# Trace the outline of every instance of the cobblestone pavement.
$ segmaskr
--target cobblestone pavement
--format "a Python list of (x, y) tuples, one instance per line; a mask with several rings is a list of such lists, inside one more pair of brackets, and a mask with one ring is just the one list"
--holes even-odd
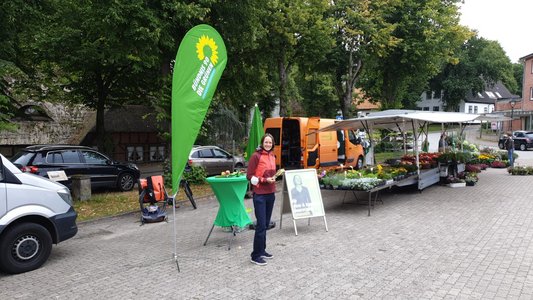
[[(414, 189), (395, 190), (382, 195), (383, 204), (377, 203), (369, 218), (365, 205), (342, 203), (343, 191), (323, 191), (329, 232), (326, 232), (321, 219), (313, 219), (309, 227), (304, 219), (297, 222), (299, 235), (295, 237), (289, 214), (284, 214), (284, 227), (279, 229), (279, 200), (273, 213), (278, 226), (268, 232), (268, 251), (276, 256), (265, 266), (252, 265), (249, 260), (254, 231), (244, 231), (235, 237), (231, 250), (227, 250), (228, 233), (216, 227), (206, 247), (202, 245), (216, 215), (218, 204), (214, 198), (199, 199), (197, 211), (186, 204), (177, 209), (176, 218), (179, 262), (181, 269), (179, 273), (172, 259), (174, 248), (172, 222), (139, 226), (138, 213), (80, 224), (78, 236), (54, 247), (50, 259), (42, 268), (32, 272), (11, 276), (0, 274), (0, 299), (291, 299), (519, 299), (533, 299), (533, 202), (530, 195), (531, 176), (508, 176), (505, 169), (490, 169), (480, 174), (480, 182), (474, 187), (452, 188), (436, 185), (419, 192)], [(245, 206), (253, 207), (248, 198)]]

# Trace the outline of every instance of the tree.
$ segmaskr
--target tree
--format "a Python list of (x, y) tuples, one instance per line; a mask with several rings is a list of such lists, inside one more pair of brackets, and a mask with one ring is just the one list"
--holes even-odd
[(519, 63), (513, 63), (513, 76), (517, 84), (517, 86), (515, 90), (510, 90), (510, 92), (517, 95), (522, 96), (523, 80), (523, 71), (524, 67), (523, 64)]
[(350, 118), (352, 114), (351, 106), (353, 99), (353, 90), (360, 75), (365, 61), (372, 56), (380, 57), (386, 55), (387, 51), (396, 45), (400, 41), (392, 35), (396, 25), (386, 22), (385, 17), (389, 14), (388, 10), (392, 8), (389, 0), (382, 0), (372, 1), (366, 0), (360, 1), (338, 0), (333, 2), (332, 15), (335, 20), (335, 29), (336, 47), (328, 57), (327, 64), (334, 75), (334, 84), (344, 118)]
[(443, 70), (436, 77), (431, 80), (431, 89), (438, 92), (442, 91), (443, 95), (442, 99), (447, 110), (456, 111), (459, 104), (469, 93), (473, 95), (486, 89), (487, 86), (491, 86), (501, 80), (510, 91), (516, 91), (518, 86), (513, 75), (513, 66), (498, 42), (487, 40), (475, 35), (464, 44), (458, 54), (459, 62), (447, 64)]
[(418, 99), (408, 99), (406, 95), (420, 94), (426, 89), (428, 80), (437, 74), (446, 63), (455, 60), (455, 52), (469, 36), (469, 31), (459, 24), (458, 0), (401, 0), (389, 2), (394, 7), (384, 18), (387, 23), (397, 25), (392, 33), (400, 42), (395, 45), (383, 56), (373, 56), (367, 63), (361, 83), (367, 93), (375, 99), (380, 99), (382, 109), (399, 108)]
[(40, 59), (58, 64), (67, 74), (68, 83), (64, 86), (72, 91), (72, 96), (78, 96), (85, 105), (96, 109), (97, 113), (96, 131), (98, 148), (107, 151), (112, 149), (104, 149), (105, 134), (104, 121), (104, 109), (113, 105), (122, 105), (137, 99), (146, 99), (154, 89), (161, 77), (160, 70), (159, 42), (162, 34), (159, 20), (153, 11), (148, 8), (142, 0), (127, 1), (100, 2), (86, 1), (54, 1), (54, 10), (40, 32), (36, 36)]
[(261, 42), (264, 57), (269, 60), (269, 66), (277, 71), (277, 76), (271, 76), (277, 83), (277, 96), (279, 97), (280, 115), (285, 116), (289, 114), (289, 101), (288, 96), (290, 69), (296, 64), (300, 64), (305, 67), (315, 64), (323, 59), (324, 55), (332, 48), (334, 42), (331, 36), (332, 19), (325, 17), (330, 1), (320, 0), (304, 1), (300, 0), (278, 0), (274, 1), (266, 1), (263, 5), (264, 9), (261, 14), (263, 28), (268, 29), (268, 33)]
[(36, 74), (36, 65), (32, 59), (31, 44), (33, 31), (38, 28), (48, 10), (48, 6), (40, 1), (32, 1), (15, 0), (0, 2), (0, 131), (7, 130), (13, 130), (17, 127), (10, 120), (13, 115), (16, 108), (17, 98), (21, 98), (39, 91), (39, 81), (35, 79), (33, 75)]

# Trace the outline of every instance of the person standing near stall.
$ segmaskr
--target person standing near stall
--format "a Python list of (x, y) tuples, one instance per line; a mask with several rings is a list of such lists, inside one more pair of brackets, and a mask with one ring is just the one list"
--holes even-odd
[(444, 132), (442, 132), (439, 140), (438, 147), (438, 152), (443, 153), (446, 151), (447, 146), (446, 137), (446, 133)]
[(247, 177), (250, 181), (252, 185), (254, 210), (257, 222), (255, 230), (253, 245), (253, 251), (251, 254), (251, 262), (262, 266), (267, 264), (265, 259), (272, 259), (273, 255), (266, 252), (266, 235), (267, 227), (270, 222), (274, 204), (276, 188), (275, 181), (276, 168), (275, 157), (273, 152), (274, 144), (274, 139), (272, 135), (267, 133), (261, 139), (260, 146), (250, 159), (247, 171)]
[(513, 138), (512, 133), (508, 133), (505, 142), (505, 147), (508, 152), (508, 156), (509, 164), (512, 168), (514, 165), (514, 160), (513, 156), (514, 152), (514, 142)]

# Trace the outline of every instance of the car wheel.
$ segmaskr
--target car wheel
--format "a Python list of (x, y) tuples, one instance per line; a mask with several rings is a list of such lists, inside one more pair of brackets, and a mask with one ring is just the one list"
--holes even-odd
[(503, 142), (500, 142), (498, 145), (498, 146), (500, 149), (504, 149), (504, 145)]
[(121, 191), (128, 191), (132, 190), (133, 187), (135, 182), (134, 177), (131, 173), (124, 173), (120, 175), (118, 179), (118, 189)]
[(33, 223), (21, 223), (5, 231), (5, 235), (0, 239), (0, 269), (6, 273), (17, 274), (37, 269), (46, 262), (51, 252), (52, 246), (52, 239), (50, 234), (46, 228), (41, 225)]
[(363, 157), (361, 156), (359, 156), (357, 160), (357, 163), (355, 167), (356, 167), (356, 170), (359, 170), (363, 168)]
[(245, 166), (241, 163), (238, 163), (235, 165), (235, 169), (241, 169)]
[(521, 151), (526, 151), (527, 149), (526, 145), (524, 144), (520, 144), (520, 146), (519, 146)]

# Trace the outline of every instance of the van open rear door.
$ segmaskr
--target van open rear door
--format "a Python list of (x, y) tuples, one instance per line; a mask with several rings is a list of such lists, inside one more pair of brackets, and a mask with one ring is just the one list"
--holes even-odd
[(281, 145), (282, 131), (282, 124), (283, 118), (276, 117), (278, 118), (267, 118), (264, 123), (265, 133), (271, 134), (274, 138), (274, 154), (276, 158), (276, 164), (277, 168), (283, 167), (281, 163), (282, 149)]
[(308, 118), (307, 131), (305, 134), (304, 139), (306, 147), (304, 152), (302, 156), (303, 160), (303, 168), (316, 168), (318, 163), (319, 153), (319, 134), (317, 133), (311, 134), (314, 132), (318, 131), (320, 124), (320, 119), (317, 117)]

